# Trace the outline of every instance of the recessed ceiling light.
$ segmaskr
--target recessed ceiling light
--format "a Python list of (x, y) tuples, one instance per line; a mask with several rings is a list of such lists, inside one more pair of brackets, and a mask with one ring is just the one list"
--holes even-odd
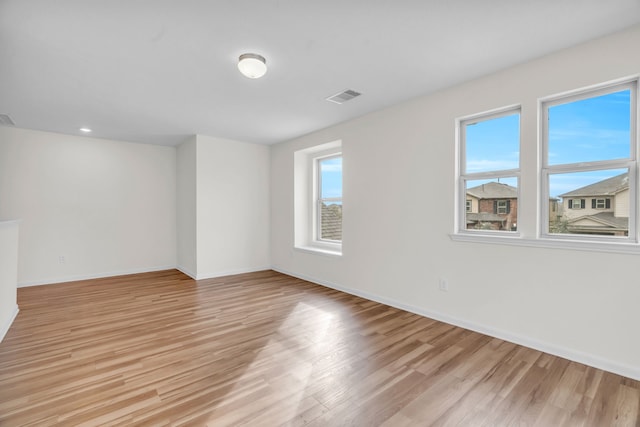
[(239, 56), (238, 68), (243, 75), (247, 77), (252, 79), (256, 79), (261, 77), (267, 72), (266, 59), (262, 56), (257, 54), (251, 53), (246, 53)]
[(92, 132), (92, 129), (86, 127), (82, 127), (79, 129), (81, 132), (88, 133)]

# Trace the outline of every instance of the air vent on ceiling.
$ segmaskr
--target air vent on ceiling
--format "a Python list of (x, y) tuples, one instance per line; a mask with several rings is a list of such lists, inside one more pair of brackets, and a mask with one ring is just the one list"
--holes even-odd
[(341, 92), (326, 98), (326, 100), (334, 103), (341, 104), (354, 98), (361, 95), (362, 94), (353, 90), (348, 89)]
[(0, 125), (9, 126), (14, 126), (15, 124), (9, 116), (5, 114), (0, 114)]

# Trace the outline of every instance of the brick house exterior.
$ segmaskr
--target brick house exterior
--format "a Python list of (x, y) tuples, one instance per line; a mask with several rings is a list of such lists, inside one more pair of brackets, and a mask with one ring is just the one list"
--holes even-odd
[(467, 203), (466, 210), (466, 229), (473, 229), (502, 230), (511, 231), (517, 230), (517, 213), (518, 207), (517, 188), (498, 182), (490, 182), (471, 188), (467, 189), (466, 196)]

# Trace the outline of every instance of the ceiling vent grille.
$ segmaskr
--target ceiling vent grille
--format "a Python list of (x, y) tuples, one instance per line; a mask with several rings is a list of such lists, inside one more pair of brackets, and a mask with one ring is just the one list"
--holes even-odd
[(9, 116), (5, 114), (0, 114), (0, 125), (9, 126), (14, 126), (15, 124)]
[(326, 98), (327, 101), (332, 102), (338, 104), (342, 104), (356, 97), (361, 95), (361, 93), (355, 91), (350, 89), (348, 89), (341, 92)]

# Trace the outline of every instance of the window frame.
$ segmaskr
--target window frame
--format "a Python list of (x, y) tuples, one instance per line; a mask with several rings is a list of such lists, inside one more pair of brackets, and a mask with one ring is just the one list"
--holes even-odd
[[(466, 208), (461, 210), (462, 202), (466, 203), (467, 192), (467, 181), (507, 178), (516, 178), (517, 188), (516, 205), (520, 205), (520, 187), (522, 140), (522, 109), (520, 103), (463, 117), (456, 119), (456, 149), (457, 153), (456, 172), (456, 199), (455, 207), (456, 215), (454, 235), (483, 236), (520, 237), (520, 230), (490, 230), (466, 229)], [(508, 116), (518, 114), (519, 123), (518, 142), (518, 168), (467, 173), (466, 168), (467, 163), (466, 148), (466, 126), (472, 124)], [(520, 209), (518, 209), (514, 223), (519, 223)]]
[[(539, 111), (540, 125), (539, 132), (540, 164), (539, 199), (538, 203), (540, 207), (538, 229), (538, 238), (553, 241), (572, 241), (587, 245), (591, 243), (598, 243), (637, 244), (638, 187), (637, 183), (638, 131), (638, 77), (636, 77), (567, 92), (539, 99)], [(629, 157), (619, 159), (557, 164), (549, 165), (549, 108), (557, 105), (561, 105), (618, 92), (625, 90), (630, 90), (630, 140)], [(571, 173), (614, 170), (615, 169), (627, 169), (629, 178), (629, 223), (627, 236), (609, 236), (572, 233), (565, 234), (549, 232), (549, 199), (550, 195), (549, 180), (552, 175)], [(584, 209), (588, 207), (585, 199)], [(575, 209), (572, 202), (572, 207), (566, 209)]]
[[(531, 102), (531, 108), (526, 108), (521, 111), (521, 151), (520, 161), (523, 175), (518, 184), (518, 234), (504, 233), (487, 233), (469, 232), (463, 228), (465, 224), (460, 205), (465, 184), (460, 180), (464, 152), (460, 142), (460, 122), (465, 119), (475, 117), (482, 117), (485, 113), (456, 117), (452, 124), (455, 132), (454, 195), (454, 222), (453, 232), (448, 235), (452, 241), (534, 248), (544, 248), (603, 253), (615, 253), (640, 255), (640, 243), (638, 237), (640, 230), (640, 182), (638, 184), (640, 151), (640, 74), (636, 73), (622, 77), (549, 95), (539, 96)], [(552, 237), (542, 232), (549, 223), (550, 207), (548, 197), (549, 191), (547, 187), (548, 177), (543, 172), (544, 157), (546, 152), (543, 146), (543, 137), (542, 102), (560, 98), (571, 94), (588, 93), (593, 94), (595, 90), (614, 87), (621, 84), (634, 84), (636, 89), (632, 92), (631, 105), (633, 109), (630, 133), (634, 139), (630, 147), (635, 157), (635, 163), (628, 168), (629, 178), (635, 189), (629, 188), (629, 203), (636, 213), (629, 218), (635, 221), (635, 232), (629, 226), (629, 239), (615, 239), (591, 238), (587, 235), (572, 234), (564, 237), (557, 234)], [(523, 153), (522, 148), (534, 143), (537, 156), (531, 158), (531, 147), (527, 149), (527, 154)], [(502, 108), (491, 111), (503, 111), (509, 108)], [(532, 108), (535, 101), (537, 108)], [(558, 212), (562, 211), (559, 204)], [(566, 210), (567, 206), (561, 208)]]
[(321, 237), (322, 217), (322, 210), (321, 206), (324, 201), (332, 202), (339, 201), (342, 206), (343, 201), (343, 197), (322, 197), (322, 183), (321, 162), (324, 161), (338, 158), (343, 159), (341, 151), (333, 154), (323, 155), (313, 158), (315, 179), (314, 184), (314, 193), (315, 205), (313, 210), (314, 222), (313, 229), (314, 227), (313, 238), (314, 243), (323, 245), (328, 244), (341, 244), (343, 240), (324, 239)]
[[(508, 205), (508, 201), (506, 200), (497, 200), (496, 210), (496, 214), (501, 215), (507, 215), (509, 212)], [(505, 212), (501, 212), (502, 209)], [(503, 206), (500, 205), (503, 204)]]
[[(293, 208), (294, 212), (293, 249), (310, 254), (334, 257), (341, 257), (343, 253), (342, 241), (325, 241), (317, 240), (316, 220), (318, 179), (316, 163), (316, 159), (320, 158), (340, 155), (344, 159), (341, 140), (334, 141), (311, 146), (294, 151), (293, 162), (294, 183)], [(344, 172), (343, 174), (343, 200), (344, 198)]]
[[(572, 198), (568, 200), (568, 205), (569, 203), (568, 209), (575, 210), (580, 210), (585, 209), (586, 205), (586, 200), (581, 198)], [(582, 207), (584, 203), (585, 207)]]
[(609, 199), (603, 198), (593, 198), (595, 207), (591, 207), (594, 209), (603, 210), (609, 209), (607, 207), (607, 200)]

